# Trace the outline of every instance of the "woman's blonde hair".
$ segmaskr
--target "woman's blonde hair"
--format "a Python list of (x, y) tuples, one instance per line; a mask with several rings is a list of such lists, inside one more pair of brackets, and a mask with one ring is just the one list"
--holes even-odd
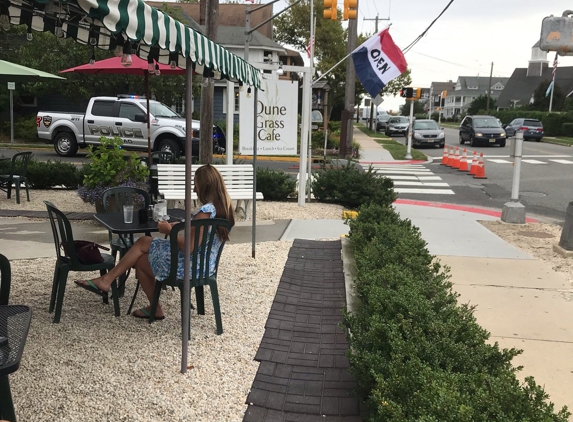
[[(197, 194), (199, 201), (203, 204), (212, 203), (216, 210), (216, 217), (226, 219), (230, 221), (232, 226), (234, 226), (234, 214), (230, 198), (222, 176), (218, 170), (213, 166), (208, 164), (200, 167), (195, 171), (194, 185), (194, 189)], [(220, 239), (223, 241), (229, 240), (229, 234), (226, 228), (219, 227), (217, 232)]]

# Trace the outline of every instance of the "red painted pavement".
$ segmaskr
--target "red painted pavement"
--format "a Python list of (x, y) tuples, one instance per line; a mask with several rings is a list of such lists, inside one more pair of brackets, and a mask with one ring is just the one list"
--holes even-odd
[[(451, 204), (423, 201), (402, 199), (398, 199), (393, 203), (397, 204), (410, 205), (423, 206), (468, 212), (491, 216), (500, 218), (502, 213), (498, 211), (488, 209), (469, 206)], [(531, 223), (537, 223), (540, 221), (532, 218), (526, 218), (526, 222)]]
[(418, 160), (409, 160), (405, 161), (389, 161), (391, 162), (383, 161), (378, 162), (370, 161), (360, 161), (360, 164), (389, 164), (387, 165), (394, 164), (398, 164), (396, 165), (405, 164), (420, 164), (425, 163), (428, 161)]

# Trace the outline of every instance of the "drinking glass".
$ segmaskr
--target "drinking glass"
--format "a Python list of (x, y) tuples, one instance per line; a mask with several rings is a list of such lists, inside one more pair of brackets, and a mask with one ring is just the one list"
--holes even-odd
[(134, 206), (132, 205), (125, 205), (123, 206), (124, 222), (127, 223), (132, 223), (133, 221), (133, 214)]

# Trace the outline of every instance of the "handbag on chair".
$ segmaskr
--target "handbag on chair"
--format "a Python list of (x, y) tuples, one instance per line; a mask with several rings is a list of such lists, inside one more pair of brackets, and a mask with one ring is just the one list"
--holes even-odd
[[(99, 249), (109, 251), (110, 249), (106, 247), (90, 241), (74, 240), (73, 244), (78, 260), (81, 264), (87, 265), (96, 264), (104, 262), (104, 259), (100, 253)], [(62, 242), (61, 246), (63, 249), (65, 254), (68, 256), (70, 255), (70, 251), (67, 242)]]

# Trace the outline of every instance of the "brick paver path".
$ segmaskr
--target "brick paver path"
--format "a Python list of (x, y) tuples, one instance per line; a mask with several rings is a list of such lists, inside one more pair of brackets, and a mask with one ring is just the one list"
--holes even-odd
[(255, 359), (261, 363), (247, 399), (248, 408), (243, 421), (322, 421), (353, 422), (361, 421), (359, 403), (353, 392), (356, 386), (355, 378), (348, 372), (349, 361), (345, 354), (349, 347), (344, 332), (339, 325), (342, 321), (342, 310), (346, 305), (340, 241), (313, 241), (296, 239), (291, 248), (265, 328), (265, 332)]

